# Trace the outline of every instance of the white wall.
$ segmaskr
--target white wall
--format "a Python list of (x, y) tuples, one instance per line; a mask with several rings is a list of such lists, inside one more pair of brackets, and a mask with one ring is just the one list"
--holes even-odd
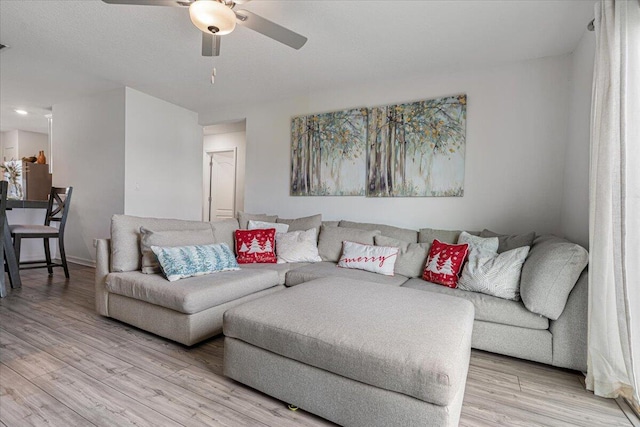
[(209, 210), (208, 202), (204, 203), (208, 198), (210, 183), (210, 170), (208, 153), (215, 150), (229, 150), (236, 149), (237, 160), (236, 181), (236, 211), (243, 211), (244, 207), (246, 148), (246, 131), (234, 132), (211, 135), (204, 136), (203, 151), (203, 194), (202, 198), (203, 202), (202, 217), (206, 221), (208, 218)]
[(593, 73), (595, 50), (595, 36), (593, 32), (585, 31), (576, 50), (572, 53), (570, 96), (569, 123), (569, 136), (566, 147), (561, 225), (562, 233), (569, 239), (587, 247), (589, 238), (589, 173), (590, 143), (590, 116)]
[(18, 130), (9, 131), (3, 132), (2, 145), (2, 161), (8, 161), (17, 158), (18, 150)]
[(111, 215), (125, 213), (135, 215), (192, 219), (200, 219), (202, 207), (202, 181), (200, 164), (202, 153), (202, 131), (197, 122), (197, 114), (129, 88), (121, 88), (53, 106), (53, 142), (55, 162), (53, 177), (54, 186), (74, 186), (70, 213), (65, 234), (67, 255), (70, 260), (91, 263), (95, 258), (94, 239), (109, 237)]
[(52, 183), (56, 186), (73, 186), (72, 202), (65, 235), (65, 243), (68, 259), (81, 262), (90, 262), (96, 258), (92, 239), (110, 237), (110, 219), (113, 214), (124, 212), (125, 142), (125, 89), (122, 88), (59, 104), (53, 105), (53, 153), (56, 160)]
[[(206, 124), (247, 118), (247, 151), (245, 211), (274, 213), (287, 218), (321, 212), (324, 219), (348, 219), (387, 223), (414, 228), (425, 227), (475, 229), (490, 228), (500, 232), (560, 232), (560, 214), (563, 194), (564, 160), (568, 129), (570, 56), (561, 56), (502, 65), (488, 69), (410, 77), (401, 76), (391, 81), (370, 80), (358, 86), (337, 88), (300, 97), (261, 105), (250, 105), (228, 108), (201, 115), (200, 122)], [(458, 198), (289, 197), (290, 145), (290, 118), (295, 115), (416, 100), (460, 93), (468, 94), (465, 195)]]
[[(19, 159), (23, 157), (37, 156), (39, 151), (43, 150), (48, 160), (49, 156), (49, 150), (48, 135), (43, 133), (19, 130), (0, 132), (0, 149), (2, 153), (2, 158), (4, 162), (12, 159), (10, 158)], [(15, 150), (9, 154), (4, 151), (5, 147)]]
[(25, 157), (38, 156), (39, 151), (43, 150), (48, 162), (49, 156), (49, 150), (48, 135), (43, 133), (19, 130), (18, 133), (18, 142), (19, 146), (18, 155), (19, 158)]
[(202, 160), (202, 129), (198, 124), (198, 114), (193, 112), (126, 87), (126, 108), (124, 213), (132, 215), (201, 220), (202, 207), (202, 170), (199, 166)]

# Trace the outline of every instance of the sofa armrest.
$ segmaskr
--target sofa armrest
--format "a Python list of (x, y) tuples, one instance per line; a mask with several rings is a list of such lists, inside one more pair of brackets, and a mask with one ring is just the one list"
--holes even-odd
[(105, 286), (106, 277), (110, 272), (110, 253), (111, 239), (97, 239), (96, 248), (95, 290), (95, 296), (96, 310), (100, 315), (108, 316), (108, 292)]
[(587, 368), (588, 311), (588, 272), (586, 268), (582, 273), (570, 294), (563, 312), (557, 320), (550, 320), (550, 332), (552, 333), (553, 365), (586, 372)]

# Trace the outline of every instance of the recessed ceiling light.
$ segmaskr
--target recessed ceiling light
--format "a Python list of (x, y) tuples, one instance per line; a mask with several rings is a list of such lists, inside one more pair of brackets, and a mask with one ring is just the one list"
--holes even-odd
[(27, 115), (28, 113), (27, 111), (20, 109), (15, 109), (14, 111), (19, 114), (22, 115)]

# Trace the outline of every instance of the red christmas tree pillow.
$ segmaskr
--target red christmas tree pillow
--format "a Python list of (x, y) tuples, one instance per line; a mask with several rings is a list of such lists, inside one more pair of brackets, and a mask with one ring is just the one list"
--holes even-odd
[(275, 237), (276, 231), (274, 227), (269, 229), (241, 230), (235, 230), (235, 236), (237, 259), (238, 264), (265, 263), (277, 263), (277, 258), (275, 252)]
[(456, 288), (459, 275), (468, 252), (468, 244), (454, 245), (443, 243), (434, 238), (429, 254), (422, 278), (427, 281), (443, 285), (452, 288)]

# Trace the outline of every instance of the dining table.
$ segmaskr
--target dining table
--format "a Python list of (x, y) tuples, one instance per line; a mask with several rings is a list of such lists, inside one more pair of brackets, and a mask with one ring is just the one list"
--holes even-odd
[[(2, 243), (4, 247), (4, 260), (6, 263), (6, 269), (8, 273), (11, 288), (15, 289), (21, 287), (21, 281), (19, 271), (19, 267), (14, 249), (11, 233), (6, 215), (5, 219)], [(49, 201), (45, 200), (19, 200), (7, 199), (6, 210), (17, 209), (47, 209)], [(6, 293), (5, 275), (3, 273), (0, 277), (0, 298), (5, 297)]]

